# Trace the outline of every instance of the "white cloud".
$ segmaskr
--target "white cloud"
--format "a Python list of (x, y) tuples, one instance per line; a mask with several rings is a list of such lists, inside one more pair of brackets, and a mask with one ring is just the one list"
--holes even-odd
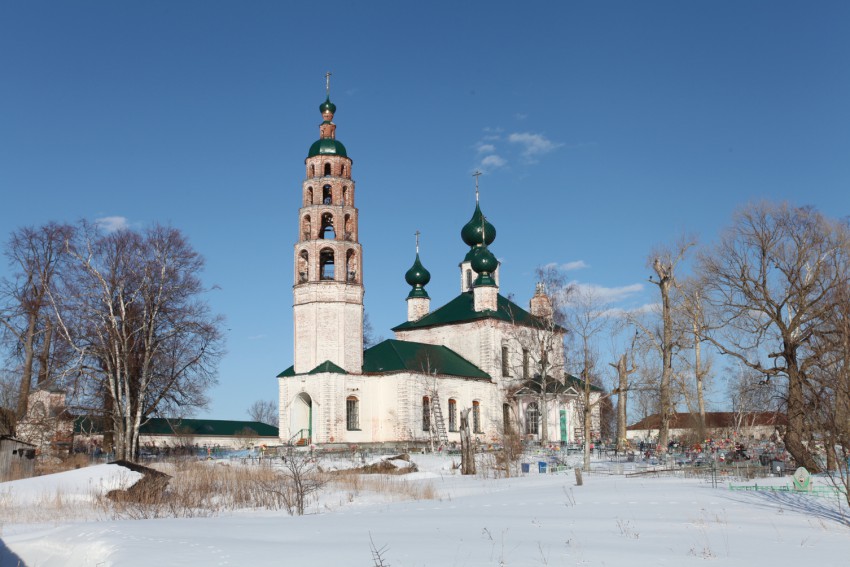
[(601, 303), (606, 305), (619, 302), (635, 294), (642, 292), (644, 287), (642, 283), (638, 283), (617, 287), (607, 287), (595, 284), (583, 283), (574, 281), (570, 284), (578, 294), (594, 297)]
[(490, 155), (486, 156), (480, 161), (479, 168), (483, 171), (491, 170), (497, 168), (502, 167), (506, 164), (506, 160), (499, 156), (495, 154)]
[(495, 145), (482, 143), (478, 143), (476, 147), (478, 153), (492, 153), (496, 151)]
[(582, 260), (578, 260), (576, 261), (568, 262), (559, 266), (561, 270), (567, 271), (571, 271), (588, 268), (590, 266)]
[(516, 113), (514, 116), (515, 119), (519, 121), (525, 120), (528, 116), (527, 114), (523, 113)]
[(522, 146), (522, 155), (528, 159), (532, 159), (536, 156), (551, 152), (561, 145), (550, 140), (541, 134), (526, 133), (511, 133), (508, 137), (508, 141)]
[(107, 233), (115, 232), (129, 227), (129, 223), (127, 218), (122, 216), (109, 216), (95, 219), (95, 224)]

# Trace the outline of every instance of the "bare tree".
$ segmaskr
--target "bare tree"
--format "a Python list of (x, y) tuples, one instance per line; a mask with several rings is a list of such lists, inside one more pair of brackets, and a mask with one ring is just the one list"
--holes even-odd
[(210, 314), (208, 305), (200, 298), (204, 290), (198, 277), (204, 261), (177, 229), (156, 225), (142, 232), (125, 230), (104, 234), (96, 227), (82, 222), (77, 240), (68, 243), (67, 264), (62, 271), (64, 294), (52, 296), (61, 332), (83, 361), (78, 370), (94, 408), (102, 399), (105, 413), (111, 420), (117, 458), (133, 458), (138, 452), (139, 427), (146, 418), (168, 408), (190, 409), (205, 404), (205, 389), (215, 382), (216, 364), (221, 354), (220, 318)]
[(21, 420), (27, 412), (29, 395), (34, 381), (43, 386), (56, 377), (56, 368), (62, 366), (55, 353), (62, 350), (54, 336), (54, 319), (49, 300), (50, 288), (54, 285), (67, 240), (73, 237), (73, 228), (67, 225), (49, 223), (39, 227), (25, 227), (12, 232), (5, 253), (14, 271), (14, 280), (4, 281), (0, 287), (0, 321), (7, 337), (6, 344), (10, 346), (12, 358), (19, 358), (18, 375), (18, 389), (15, 407), (16, 418)]
[(576, 287), (571, 294), (565, 310), (566, 323), (571, 331), (572, 342), (576, 343), (577, 354), (573, 362), (579, 369), (579, 373), (582, 383), (582, 390), (579, 395), (582, 414), (582, 426), (584, 433), (584, 469), (590, 470), (590, 445), (594, 411), (598, 416), (600, 404), (612, 394), (604, 394), (602, 388), (594, 387), (593, 382), (597, 375), (596, 368), (598, 357), (598, 343), (601, 334), (609, 328), (609, 311), (606, 303), (593, 287)]
[[(682, 337), (683, 343), (691, 342), (692, 358), (685, 360), (686, 371), (682, 373), (682, 392), (690, 413), (697, 416), (697, 433), (700, 438), (705, 438), (706, 411), (705, 396), (706, 383), (711, 372), (711, 360), (703, 354), (702, 345), (708, 324), (705, 318), (705, 309), (702, 289), (698, 280), (690, 278), (678, 282), (678, 301), (676, 307), (678, 323), (681, 327), (678, 335)], [(689, 379), (693, 378), (694, 396), (690, 395)], [(696, 408), (691, 401), (692, 397), (696, 399)], [(679, 354), (684, 355), (686, 349), (682, 348)]]
[(616, 363), (608, 363), (615, 370), (617, 379), (617, 386), (614, 392), (618, 395), (616, 411), (616, 443), (617, 451), (621, 452), (626, 449), (627, 429), (627, 416), (628, 398), (631, 387), (630, 380), (630, 376), (636, 372), (638, 367), (635, 362), (635, 355), (636, 341), (638, 336), (636, 331), (630, 343), (618, 357)]
[(247, 411), (252, 421), (256, 421), (277, 427), (279, 422), (278, 404), (274, 401), (268, 400), (257, 400), (251, 404)]
[(469, 415), (473, 408), (466, 408), (460, 412), (461, 459), (461, 473), (464, 475), (473, 475), (476, 473), (475, 452), (470, 433)]
[[(518, 387), (526, 386), (529, 390), (537, 393), (538, 405), (540, 428), (540, 439), (545, 442), (549, 440), (549, 405), (564, 381), (564, 342), (567, 331), (563, 326), (563, 306), (565, 297), (569, 295), (571, 289), (557, 272), (537, 270), (541, 278), (532, 301), (535, 306), (532, 310), (532, 319), (523, 321), (515, 315), (511, 337), (512, 341), (520, 350), (514, 358), (517, 363), (512, 372)], [(503, 365), (509, 364), (504, 359)]]
[(812, 386), (811, 375), (821, 362), (814, 352), (813, 342), (820, 325), (835, 307), (836, 290), (847, 280), (848, 231), (846, 226), (827, 219), (815, 210), (783, 204), (760, 203), (744, 207), (738, 212), (717, 245), (700, 256), (699, 270), (706, 292), (706, 301), (712, 307), (714, 322), (705, 336), (722, 354), (733, 357), (768, 379), (783, 379), (787, 380), (786, 407), (788, 426), (784, 438), (786, 448), (798, 464), (815, 472), (821, 468), (808, 442), (811, 432), (807, 419), (807, 390)]
[(660, 418), (658, 449), (661, 453), (667, 450), (670, 417), (675, 408), (672, 389), (672, 382), (674, 373), (673, 358), (678, 346), (678, 340), (674, 328), (673, 297), (676, 280), (676, 269), (689, 249), (695, 244), (692, 238), (682, 237), (672, 249), (661, 247), (650, 255), (647, 262), (655, 273), (655, 277), (650, 276), (648, 281), (658, 287), (661, 296), (660, 315), (660, 328), (652, 331), (637, 318), (632, 321), (643, 330), (645, 337), (656, 349), (661, 359), (661, 369), (658, 385), (658, 399)]

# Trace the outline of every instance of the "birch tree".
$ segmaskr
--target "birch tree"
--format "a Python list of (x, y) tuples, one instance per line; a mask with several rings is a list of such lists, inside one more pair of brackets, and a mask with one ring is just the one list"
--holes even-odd
[(139, 426), (150, 416), (162, 411), (202, 406), (206, 402), (205, 391), (215, 380), (215, 366), (221, 354), (220, 319), (212, 315), (201, 296), (204, 291), (198, 276), (204, 261), (177, 229), (156, 225), (141, 232), (126, 229), (104, 235), (96, 227), (83, 223), (79, 232), (79, 239), (68, 244), (67, 265), (62, 273), (66, 292), (61, 297), (53, 296), (61, 332), (83, 360), (79, 371), (90, 395), (104, 397), (105, 417), (111, 421), (117, 458), (133, 458), (138, 452)]

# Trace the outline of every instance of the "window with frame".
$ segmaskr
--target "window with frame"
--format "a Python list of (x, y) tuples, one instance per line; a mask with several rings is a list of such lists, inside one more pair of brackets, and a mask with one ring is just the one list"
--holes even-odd
[(503, 429), (505, 434), (511, 434), (513, 429), (511, 423), (511, 406), (507, 403), (503, 403)]
[(501, 366), (502, 376), (506, 377), (510, 376), (509, 367), (509, 351), (508, 346), (504, 345), (501, 348)]
[(472, 410), (472, 425), (473, 433), (479, 434), (483, 432), (481, 430), (480, 409), (480, 405), (478, 401), (473, 401)]
[(449, 399), (448, 404), (448, 430), (454, 432), (458, 431), (457, 422), (457, 404), (455, 399)]
[(426, 396), (422, 400), (422, 430), (427, 432), (431, 432), (431, 403), (430, 398)]
[(532, 402), (527, 405), (525, 413), (525, 424), (526, 434), (537, 435), (539, 432), (539, 426), (540, 414), (537, 402)]
[(347, 430), (352, 431), (360, 430), (359, 425), (359, 400), (354, 396), (349, 396), (346, 400), (346, 422)]

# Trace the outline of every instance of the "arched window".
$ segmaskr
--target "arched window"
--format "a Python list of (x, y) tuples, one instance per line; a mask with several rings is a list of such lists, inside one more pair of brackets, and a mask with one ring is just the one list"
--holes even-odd
[(310, 215), (305, 215), (302, 220), (302, 240), (310, 240), (312, 232), (312, 224)]
[(350, 206), (351, 204), (349, 201), (349, 193), (348, 188), (347, 186), (343, 186), (342, 194), (343, 198), (343, 204), (346, 205)]
[(333, 250), (329, 248), (325, 248), (320, 251), (320, 280), (335, 280), (334, 255)]
[(457, 404), (455, 399), (448, 399), (448, 427), (449, 431), (458, 431), (457, 425)]
[(501, 371), (503, 377), (510, 377), (509, 366), (509, 350), (507, 345), (503, 345), (501, 348)]
[(310, 177), (315, 177), (315, 166), (316, 165), (312, 164), (310, 166)]
[(422, 430), (430, 433), (431, 427), (431, 402), (429, 397), (426, 396), (422, 398)]
[(324, 166), (324, 175), (326, 176), (330, 176), (331, 174), (331, 164), (329, 163), (325, 163)]
[(323, 188), (322, 203), (327, 205), (332, 204), (332, 185), (325, 185)]
[(340, 176), (345, 176), (345, 171), (346, 169), (344, 164), (341, 164), (340, 169)]
[(346, 400), (346, 425), (348, 431), (355, 431), (360, 430), (359, 423), (359, 400), (354, 396), (349, 396)]
[(525, 419), (525, 424), (526, 434), (537, 435), (539, 431), (540, 414), (537, 402), (531, 402), (526, 406)]
[(356, 253), (352, 250), (348, 250), (346, 256), (346, 281), (350, 283), (357, 283), (357, 260)]
[(321, 219), (321, 224), (319, 237), (323, 239), (336, 239), (333, 216), (331, 213), (323, 213)]
[(312, 187), (308, 187), (305, 193), (304, 204), (304, 206), (309, 206), (313, 204), (313, 189)]
[(477, 401), (473, 401), (472, 410), (472, 428), (473, 432), (478, 434), (482, 433), (481, 429), (480, 410), (480, 403)]
[(511, 414), (511, 406), (507, 403), (503, 403), (503, 430), (505, 434), (511, 434), (513, 429), (511, 423), (512, 425)]
[(467, 290), (472, 288), (472, 271), (468, 269), (467, 271), (466, 269), (466, 286)]
[(308, 281), (309, 273), (309, 256), (307, 250), (303, 250), (299, 253), (298, 260), (298, 283), (304, 283)]

